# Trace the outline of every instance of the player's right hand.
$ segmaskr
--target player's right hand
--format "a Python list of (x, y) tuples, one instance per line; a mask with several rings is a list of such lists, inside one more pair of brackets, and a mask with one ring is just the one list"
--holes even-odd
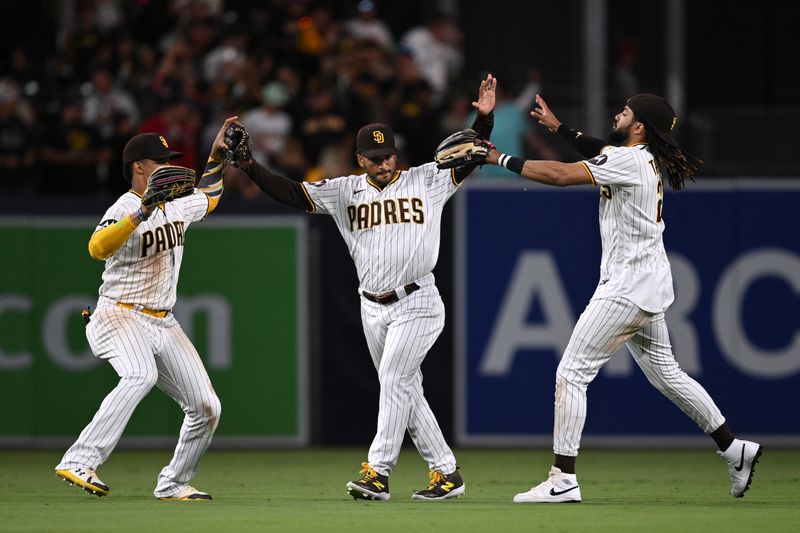
[(543, 98), (538, 93), (535, 98), (534, 110), (529, 114), (535, 119), (553, 133), (556, 133), (561, 123), (553, 113)]
[(231, 116), (225, 120), (217, 134), (212, 144), (212, 150), (211, 148), (210, 158), (214, 160), (219, 160), (223, 159), (223, 154), (225, 150), (229, 149), (228, 145), (225, 142), (225, 134), (228, 127), (234, 123), (241, 125), (238, 121), (238, 116)]

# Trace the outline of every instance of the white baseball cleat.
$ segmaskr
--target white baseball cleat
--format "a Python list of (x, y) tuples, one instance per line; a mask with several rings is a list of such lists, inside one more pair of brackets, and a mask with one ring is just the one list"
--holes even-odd
[(732, 484), (731, 495), (738, 498), (743, 497), (751, 484), (756, 465), (763, 451), (763, 447), (759, 444), (755, 442), (737, 439), (735, 439), (725, 452), (717, 450), (717, 454), (724, 458), (728, 464), (728, 468)]
[(101, 481), (93, 469), (82, 467), (74, 467), (76, 468), (56, 469), (54, 474), (73, 485), (77, 485), (92, 494), (102, 497), (109, 493), (109, 487)]
[(526, 492), (515, 495), (513, 499), (513, 503), (581, 503), (581, 496), (579, 487), (575, 474), (568, 474), (564, 473), (558, 468), (554, 466), (550, 469), (548, 479), (530, 490)]
[(189, 485), (182, 485), (175, 494), (168, 496), (156, 496), (157, 499), (162, 500), (176, 500), (183, 501), (206, 500), (212, 500), (212, 497), (208, 494), (197, 489)]

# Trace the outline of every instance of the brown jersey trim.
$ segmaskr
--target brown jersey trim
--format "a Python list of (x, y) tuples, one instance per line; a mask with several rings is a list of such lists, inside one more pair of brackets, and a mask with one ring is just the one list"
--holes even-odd
[(311, 208), (312, 209), (306, 211), (309, 213), (313, 213), (316, 212), (317, 208), (315, 204), (308, 193), (308, 191), (303, 183), (299, 183), (300, 187), (305, 196), (308, 201)]
[(367, 174), (367, 180), (368, 184), (380, 191), (384, 190), (384, 189), (398, 180), (402, 171), (397, 169), (394, 176), (385, 186), (382, 187), (376, 183), (372, 181)]
[(218, 205), (219, 197), (212, 199), (206, 192), (199, 191), (203, 193), (207, 200), (207, 206), (205, 214), (202, 219), (204, 220), (215, 210), (217, 205)]
[(588, 174), (591, 180), (593, 186), (596, 186), (596, 181), (591, 171), (588, 167), (585, 162), (581, 161), (581, 164), (584, 168)]

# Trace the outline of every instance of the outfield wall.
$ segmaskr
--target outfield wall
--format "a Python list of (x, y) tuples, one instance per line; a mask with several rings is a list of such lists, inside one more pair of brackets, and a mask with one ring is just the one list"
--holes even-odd
[[(275, 209), (269, 203), (239, 206), (229, 198), (223, 212), (190, 227), (176, 313), (200, 352), (224, 405), (215, 447), (301, 446), (305, 444), (368, 446), (374, 434), (378, 400), (378, 384), (361, 328), (355, 269), (331, 217), (276, 213), (222, 217), (243, 208), (254, 214)], [(597, 281), (600, 251), (597, 224), (597, 190), (586, 188), (554, 189), (522, 181), (482, 182), (478, 179), (457, 193), (444, 212), (441, 252), (435, 275), (448, 313), (445, 328), (423, 363), (425, 394), (448, 439), (459, 444), (550, 447), (554, 373), (558, 358)], [(800, 418), (788, 402), (797, 388), (800, 362), (800, 270), (797, 266), (800, 243), (791, 223), (800, 192), (790, 182), (732, 180), (713, 187), (700, 182), (683, 193), (665, 195), (666, 244), (673, 262), (677, 299), (668, 316), (673, 343), (683, 368), (707, 387), (739, 434), (762, 438), (771, 446), (800, 446)], [(95, 300), (103, 264), (89, 258), (85, 244), (99, 217), (0, 217), (0, 403), (3, 407), (0, 446), (64, 446), (73, 440), (117, 379), (112, 369), (89, 354), (79, 310)], [(708, 442), (678, 410), (651, 388), (626, 353), (615, 356), (591, 387), (586, 444), (616, 446), (708, 446)], [(122, 444), (171, 448), (177, 437), (181, 414), (171, 400), (155, 390), (135, 413)], [(104, 212), (104, 204), (71, 206), (74, 212)]]
[[(175, 315), (200, 353), (222, 405), (222, 415), (215, 439), (215, 446), (303, 446), (309, 441), (306, 272), (306, 217), (215, 217), (191, 226), (187, 232)], [(118, 379), (112, 368), (93, 356), (85, 339), (81, 308), (95, 305), (104, 263), (90, 259), (86, 245), (98, 219), (16, 217), (0, 219), (0, 240), (3, 244), (3, 267), (0, 271), (0, 403), (3, 407), (3, 422), (0, 426), (0, 446), (61, 446), (74, 440)], [(167, 395), (154, 391), (137, 408), (126, 430), (123, 443), (143, 447), (171, 446), (175, 443), (183, 412)]]
[[(591, 297), (599, 277), (598, 188), (556, 189), (521, 180), (473, 183), (457, 196), (456, 283), (456, 376), (455, 407), (457, 443), (464, 445), (551, 445), (555, 371), (576, 320)], [(674, 350), (683, 369), (706, 387), (736, 432), (775, 445), (800, 446), (800, 413), (791, 403), (800, 387), (800, 234), (794, 223), (800, 201), (800, 187), (789, 181), (731, 179), (711, 185), (689, 183), (687, 192), (667, 193), (664, 200), (665, 244), (672, 264), (676, 299), (666, 316)], [(588, 390), (588, 411), (584, 443), (618, 446), (696, 445), (708, 442), (693, 423), (649, 384), (624, 347), (603, 369)]]

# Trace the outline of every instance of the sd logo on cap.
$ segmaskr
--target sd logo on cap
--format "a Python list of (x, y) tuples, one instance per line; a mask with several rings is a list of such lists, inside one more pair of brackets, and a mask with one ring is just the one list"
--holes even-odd
[(373, 123), (365, 126), (360, 129), (357, 135), (356, 145), (358, 153), (365, 157), (370, 158), (391, 155), (396, 155), (398, 152), (395, 146), (395, 139), (393, 131), (388, 125), (379, 123)]

